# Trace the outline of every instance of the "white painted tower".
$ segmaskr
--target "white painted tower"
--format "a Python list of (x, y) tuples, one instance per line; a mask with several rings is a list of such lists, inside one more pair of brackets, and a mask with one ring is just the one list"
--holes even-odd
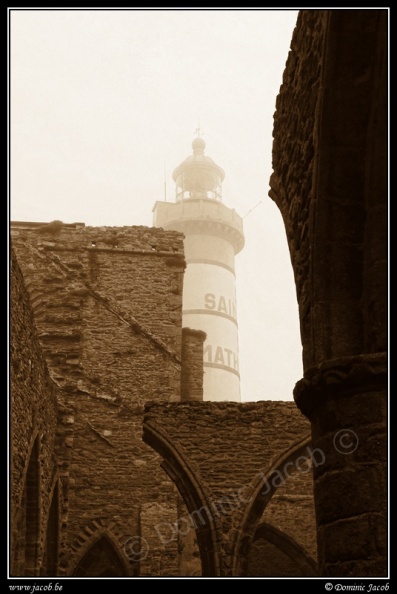
[(205, 141), (199, 137), (192, 142), (193, 154), (183, 161), (173, 172), (173, 178), (176, 184), (176, 202), (157, 201), (154, 207), (154, 226), (183, 232), (185, 236), (184, 244), (187, 267), (185, 271), (183, 294), (183, 326), (204, 331), (207, 335), (204, 347), (204, 400), (219, 401), (240, 401), (240, 381), (238, 357), (238, 331), (236, 311), (235, 256), (244, 246), (243, 226), (241, 217), (233, 210), (222, 203), (222, 182), (225, 176), (224, 171), (209, 157), (204, 155)]

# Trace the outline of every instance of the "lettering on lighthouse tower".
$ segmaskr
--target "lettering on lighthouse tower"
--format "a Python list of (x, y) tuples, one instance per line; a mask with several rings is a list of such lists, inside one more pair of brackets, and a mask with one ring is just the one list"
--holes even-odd
[(221, 368), (234, 373), (239, 376), (238, 356), (235, 352), (230, 349), (223, 346), (207, 344), (204, 349), (204, 365)]
[(205, 309), (215, 311), (226, 314), (236, 320), (236, 304), (232, 299), (224, 297), (223, 295), (217, 295), (213, 293), (206, 293), (204, 301), (204, 305)]

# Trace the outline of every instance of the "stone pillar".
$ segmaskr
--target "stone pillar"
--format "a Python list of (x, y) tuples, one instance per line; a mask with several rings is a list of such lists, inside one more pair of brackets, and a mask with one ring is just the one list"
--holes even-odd
[(387, 566), (387, 396), (387, 359), (385, 353), (337, 359), (324, 363), (306, 372), (304, 379), (297, 383), (294, 393), (295, 400), (304, 414), (310, 418), (312, 426), (312, 446), (324, 452), (325, 463), (314, 467), (314, 491), (317, 523), (318, 557), (322, 575), (333, 576), (385, 576)]
[(279, 207), (285, 224), (297, 290), (303, 351), (304, 378), (297, 383), (294, 393), (296, 404), (311, 422), (313, 447), (322, 449), (326, 463), (314, 469), (314, 485), (320, 574), (328, 576), (383, 576), (387, 575), (387, 365), (387, 312), (388, 294), (387, 275), (388, 137), (387, 54), (388, 10), (360, 10), (300, 11), (278, 99), (274, 130), (273, 167), (270, 195)]

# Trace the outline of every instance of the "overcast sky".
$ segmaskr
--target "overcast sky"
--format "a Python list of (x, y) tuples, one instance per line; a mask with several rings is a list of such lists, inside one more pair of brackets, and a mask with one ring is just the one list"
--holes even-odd
[(289, 10), (61, 10), (10, 10), (11, 166), (10, 216), (12, 220), (80, 222), (95, 226), (152, 225), (152, 207), (157, 200), (174, 200), (173, 169), (192, 152), (191, 145), (199, 121), (208, 154), (224, 169), (223, 202), (244, 217), (246, 246), (236, 259), (241, 387), (242, 400), (291, 400), (294, 383), (302, 377), (301, 347), (295, 287), (281, 214), (268, 195), (271, 164), (273, 115), (298, 11)]

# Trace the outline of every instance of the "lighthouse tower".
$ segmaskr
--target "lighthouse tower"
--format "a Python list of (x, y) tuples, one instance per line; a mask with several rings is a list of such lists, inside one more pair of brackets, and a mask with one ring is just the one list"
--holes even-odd
[(235, 256), (244, 246), (243, 226), (241, 217), (233, 210), (222, 203), (222, 185), (225, 175), (223, 170), (209, 157), (204, 154), (205, 141), (199, 137), (192, 142), (193, 154), (183, 161), (172, 173), (176, 186), (176, 202), (157, 201), (154, 207), (154, 226), (184, 232), (184, 244), (187, 267), (185, 271), (183, 291), (183, 326), (204, 331), (207, 336), (204, 346), (204, 400), (219, 401), (240, 401), (240, 383), (238, 349), (238, 330), (236, 312)]

